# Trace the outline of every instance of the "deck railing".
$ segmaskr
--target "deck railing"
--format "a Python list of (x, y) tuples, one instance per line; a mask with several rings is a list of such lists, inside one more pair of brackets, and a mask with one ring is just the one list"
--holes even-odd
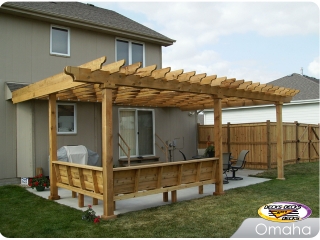
[(128, 166), (130, 166), (130, 150), (131, 150), (129, 146), (120, 134), (118, 132), (118, 135), (122, 141), (126, 146), (127, 148), (127, 152), (121, 144), (120, 145), (120, 140), (118, 144), (119, 146), (126, 155), (128, 160)]
[(156, 146), (158, 146), (160, 150), (164, 153), (166, 161), (167, 163), (168, 161), (168, 150), (169, 146), (160, 138), (158, 134), (155, 134), (155, 135), (162, 143), (165, 149), (164, 151), (163, 147), (159, 147), (161, 146), (157, 143), (156, 142)]
[[(216, 171), (218, 158), (201, 159), (185, 161), (162, 163), (149, 165), (134, 166), (128, 167), (113, 168), (114, 197), (114, 201), (155, 194), (172, 192), (173, 196), (173, 202), (176, 201), (176, 190), (199, 186), (199, 194), (203, 193), (203, 185), (216, 183)], [(53, 167), (55, 168), (57, 179), (57, 187), (65, 188), (79, 194), (78, 197), (78, 204), (80, 208), (84, 206), (83, 199), (84, 195), (89, 196), (93, 198), (93, 204), (98, 204), (98, 199), (103, 200), (103, 174), (102, 167), (97, 167), (66, 162), (58, 161), (53, 161)]]

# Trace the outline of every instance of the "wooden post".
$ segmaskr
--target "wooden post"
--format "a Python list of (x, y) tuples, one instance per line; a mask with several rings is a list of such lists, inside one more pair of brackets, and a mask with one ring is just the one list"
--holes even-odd
[(228, 152), (232, 153), (231, 152), (231, 150), (230, 141), (231, 143), (230, 136), (231, 138), (230, 133), (230, 122), (228, 122), (227, 125), (227, 146)]
[(100, 217), (103, 219), (109, 219), (116, 218), (116, 215), (114, 215), (113, 184), (113, 147), (112, 140), (113, 142), (112, 125), (112, 89), (102, 89), (102, 157), (103, 179), (103, 215)]
[(296, 134), (296, 140), (295, 138), (296, 144), (296, 163), (298, 163), (300, 159), (299, 156), (299, 137), (298, 133), (299, 125), (298, 121), (295, 121), (294, 123), (296, 127), (295, 126)]
[(284, 173), (283, 154), (283, 132), (282, 113), (282, 106), (283, 104), (278, 102), (277, 104), (276, 102), (276, 110), (277, 128), (277, 167), (278, 175), (277, 179), (284, 180)]
[(92, 198), (92, 205), (98, 205), (98, 199), (96, 198)]
[(204, 191), (202, 190), (204, 189), (203, 186), (204, 185), (202, 185), (198, 187), (198, 192), (199, 194), (203, 194)]
[(270, 128), (271, 128), (270, 124), (270, 120), (267, 120), (266, 125), (266, 129), (267, 137), (266, 135), (267, 141), (267, 165), (268, 169), (271, 169), (271, 149), (270, 134)]
[(78, 196), (78, 207), (84, 207), (84, 194), (79, 193)]
[(50, 182), (50, 194), (48, 198), (48, 199), (52, 200), (56, 200), (61, 198), (58, 194), (58, 189), (56, 185), (57, 181), (55, 169), (53, 166), (53, 161), (57, 161), (57, 148), (56, 117), (56, 98), (55, 94), (50, 94), (49, 97), (48, 111), (49, 123), (49, 145), (50, 165), (50, 170), (49, 174)]
[(171, 202), (173, 203), (177, 202), (177, 190), (173, 190), (172, 192), (171, 190)]
[(168, 202), (168, 192), (163, 192), (163, 202)]
[(214, 133), (215, 153), (215, 157), (219, 158), (218, 165), (217, 163), (216, 176), (217, 181), (215, 184), (215, 190), (214, 195), (220, 195), (224, 194), (223, 187), (223, 169), (222, 138), (222, 115), (221, 102), (221, 98), (215, 98), (214, 101)]
[(308, 124), (308, 157), (309, 161), (307, 162), (311, 162), (311, 157), (312, 159), (311, 152), (312, 147), (311, 149), (312, 141), (312, 125)]
[(200, 139), (199, 135), (200, 137), (199, 131), (200, 127), (200, 123), (197, 123), (197, 137), (196, 135), (197, 140), (196, 151), (198, 155), (198, 149), (200, 148), (199, 143), (200, 145)]

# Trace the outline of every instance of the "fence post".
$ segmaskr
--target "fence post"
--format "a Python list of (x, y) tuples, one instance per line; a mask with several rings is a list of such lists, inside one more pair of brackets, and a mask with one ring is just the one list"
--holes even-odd
[(271, 150), (270, 135), (270, 120), (268, 120), (266, 121), (267, 135), (267, 165), (268, 169), (271, 169)]
[(309, 123), (308, 125), (308, 154), (309, 162), (311, 162), (311, 151), (312, 135), (312, 127)]
[(199, 148), (200, 138), (199, 134), (200, 136), (199, 132), (200, 128), (200, 123), (197, 123), (197, 131), (196, 140), (197, 138), (196, 151), (198, 155), (198, 152), (197, 152)]
[(298, 132), (299, 126), (298, 128), (299, 124), (298, 121), (295, 121), (294, 123), (296, 126), (296, 163), (298, 163), (300, 159), (299, 156), (299, 137)]
[(232, 153), (231, 152), (230, 139), (230, 122), (228, 122), (227, 125), (227, 146), (228, 152)]

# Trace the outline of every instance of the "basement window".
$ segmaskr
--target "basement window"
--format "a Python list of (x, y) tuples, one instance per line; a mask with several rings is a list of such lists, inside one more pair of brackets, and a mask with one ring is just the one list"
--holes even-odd
[(77, 111), (76, 104), (72, 103), (58, 103), (57, 106), (57, 133), (60, 134), (76, 134), (77, 132), (77, 115)]
[(68, 28), (51, 25), (50, 38), (50, 54), (56, 55), (69, 56), (70, 56), (70, 29)]

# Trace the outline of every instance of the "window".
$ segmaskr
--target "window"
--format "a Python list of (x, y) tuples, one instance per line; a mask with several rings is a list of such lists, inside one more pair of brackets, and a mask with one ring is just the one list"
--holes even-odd
[(50, 54), (54, 54), (66, 56), (70, 56), (70, 32), (69, 28), (65, 28), (51, 25), (50, 47)]
[(117, 61), (124, 59), (125, 59), (125, 65), (129, 65), (137, 62), (141, 62), (143, 67), (144, 65), (144, 44), (130, 41), (117, 39), (116, 42), (116, 57)]
[[(154, 155), (154, 110), (123, 109), (119, 109), (119, 130), (120, 134), (125, 141), (130, 147), (130, 156), (147, 156)], [(126, 157), (126, 153), (120, 148), (120, 157)], [(119, 137), (119, 142), (124, 148), (127, 151), (125, 146)]]
[(60, 103), (58, 104), (57, 105), (57, 133), (62, 134), (73, 134), (77, 133), (76, 114), (76, 104), (70, 103)]

